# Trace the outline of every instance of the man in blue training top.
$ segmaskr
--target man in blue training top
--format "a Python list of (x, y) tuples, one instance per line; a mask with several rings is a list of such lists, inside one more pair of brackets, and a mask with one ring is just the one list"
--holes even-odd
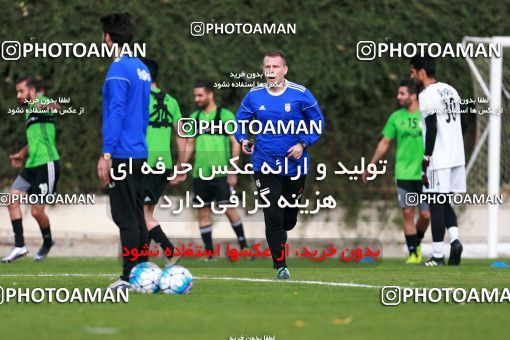
[[(308, 147), (318, 140), (325, 125), (323, 116), (317, 102), (309, 90), (302, 86), (286, 80), (285, 76), (288, 70), (284, 54), (279, 51), (273, 51), (265, 54), (263, 61), (263, 69), (267, 83), (253, 88), (249, 91), (242, 101), (236, 115), (236, 121), (240, 122), (254, 119), (260, 121), (263, 127), (272, 122), (272, 126), (277, 127), (279, 121), (283, 121), (287, 127), (292, 120), (296, 128), (306, 122), (306, 134), (297, 129), (291, 134), (278, 130), (274, 133), (258, 134), (252, 146), (244, 129), (238, 128), (235, 136), (237, 141), (241, 143), (243, 152), (252, 156), (255, 183), (259, 192), (267, 188), (271, 189), (266, 197), (270, 203), (269, 207), (263, 209), (266, 229), (266, 236), (271, 252), (278, 279), (287, 279), (291, 277), (287, 268), (284, 253), (287, 236), (287, 231), (293, 229), (297, 221), (298, 208), (280, 208), (277, 200), (282, 196), (291, 204), (300, 199), (302, 194), (309, 164), (308, 153)], [(280, 166), (283, 170), (287, 162), (287, 171), (283, 171), (278, 174), (262, 172), (264, 163), (272, 170), (277, 170)], [(313, 129), (311, 122), (318, 126), (320, 131)]]
[[(118, 44), (117, 51), (114, 55), (115, 59), (108, 70), (102, 91), (103, 103), (102, 123), (103, 141), (102, 153), (97, 166), (98, 175), (104, 185), (108, 185), (108, 193), (110, 200), (112, 218), (120, 230), (120, 238), (123, 249), (138, 249), (139, 253), (149, 240), (143, 212), (143, 191), (141, 185), (142, 174), (141, 168), (148, 155), (148, 149), (146, 139), (146, 132), (149, 120), (149, 107), (151, 80), (150, 73), (145, 64), (137, 58), (124, 54), (119, 53), (123, 45), (131, 41), (133, 34), (133, 26), (128, 13), (112, 13), (101, 18), (103, 33), (102, 41), (111, 48), (114, 44)], [(147, 256), (140, 256), (135, 262), (126, 256), (123, 260), (123, 272), (119, 280), (108, 287), (112, 289), (129, 289), (129, 275), (132, 268), (138, 263), (148, 261)], [(113, 167), (113, 180), (110, 176), (110, 171)]]

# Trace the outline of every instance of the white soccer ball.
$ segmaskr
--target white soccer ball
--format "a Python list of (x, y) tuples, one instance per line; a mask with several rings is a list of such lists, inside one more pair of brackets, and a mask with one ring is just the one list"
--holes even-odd
[(162, 270), (156, 264), (148, 262), (143, 262), (138, 264), (132, 269), (130, 273), (129, 280), (131, 287), (135, 292), (148, 294), (155, 293), (159, 290), (159, 282), (162, 274)]
[(187, 269), (183, 267), (178, 265), (174, 265), (165, 269), (162, 274), (160, 280), (159, 285), (160, 289), (163, 293), (170, 294), (185, 294), (189, 293), (193, 285), (193, 278), (191, 274)]

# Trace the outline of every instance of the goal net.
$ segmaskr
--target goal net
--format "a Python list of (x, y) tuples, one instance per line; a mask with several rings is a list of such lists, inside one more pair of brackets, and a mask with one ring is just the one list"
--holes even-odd
[[(470, 68), (473, 82), (473, 94), (472, 103), (468, 105), (470, 114), (476, 114), (476, 131), (475, 142), (472, 154), (468, 158), (467, 167), (466, 165), (468, 193), (474, 193), (496, 195), (510, 192), (510, 75), (510, 58), (505, 58), (503, 54), (510, 52), (510, 37), (465, 37), (462, 44), (475, 44), (475, 50), (477, 44), (501, 44), (501, 55), (489, 58), (481, 57), (473, 58), (467, 57), (466, 60)], [(488, 230), (487, 247), (487, 254), (489, 258), (496, 258), (498, 254), (498, 241), (499, 229), (501, 225), (499, 205), (487, 205), (487, 221), (479, 221), (482, 226), (486, 225)]]

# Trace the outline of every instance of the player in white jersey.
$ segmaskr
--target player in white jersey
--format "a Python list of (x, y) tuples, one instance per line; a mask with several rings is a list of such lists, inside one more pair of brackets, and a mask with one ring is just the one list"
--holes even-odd
[(446, 198), (438, 194), (459, 193), (466, 193), (466, 179), (463, 134), (465, 127), (465, 121), (460, 112), (460, 98), (456, 90), (450, 85), (437, 81), (435, 77), (435, 61), (429, 56), (424, 57), (416, 57), (411, 60), (411, 76), (423, 89), (419, 95), (419, 103), (422, 116), (422, 129), (424, 136), (425, 148), (424, 159), (422, 163), (422, 178), (424, 186), (424, 192), (429, 193), (433, 244), (432, 255), (425, 265), (429, 266), (444, 265), (443, 241), (446, 227), (449, 234), (451, 246), (448, 265), (459, 265), (463, 248), (460, 241), (456, 215), (451, 205)]

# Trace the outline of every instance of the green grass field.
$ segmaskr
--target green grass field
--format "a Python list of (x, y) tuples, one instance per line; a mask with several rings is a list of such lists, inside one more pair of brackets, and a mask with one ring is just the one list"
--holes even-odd
[[(490, 260), (465, 260), (460, 267), (429, 268), (403, 265), (401, 259), (386, 260), (380, 265), (361, 264), (339, 267), (289, 262), (293, 281), (316, 281), (312, 282), (276, 282), (268, 261), (244, 262), (233, 264), (220, 260), (209, 265), (192, 260), (181, 261), (195, 277), (193, 289), (189, 295), (183, 296), (130, 294), (128, 304), (111, 304), (9, 303), (0, 305), (0, 331), (9, 338), (58, 339), (128, 338), (177, 339), (228, 339), (232, 337), (263, 337), (268, 334), (278, 339), (339, 339), (452, 338), (473, 339), (505, 338), (510, 312), (510, 304), (442, 303), (408, 304), (391, 307), (383, 306), (380, 301), (381, 291), (377, 286), (394, 285), (406, 287), (428, 287), (503, 288), (509, 286), (509, 269), (490, 269)], [(24, 258), (14, 263), (0, 266), (0, 287), (51, 287), (84, 288), (105, 287), (117, 277), (99, 274), (116, 274), (121, 269), (118, 260), (110, 258), (49, 258), (44, 263), (34, 263), (31, 258)], [(365, 284), (371, 287), (334, 286), (322, 284), (317, 281)], [(227, 278), (267, 279), (263, 282), (220, 279)], [(86, 274), (82, 276), (62, 276), (71, 273)], [(42, 276), (37, 274), (56, 274)]]

